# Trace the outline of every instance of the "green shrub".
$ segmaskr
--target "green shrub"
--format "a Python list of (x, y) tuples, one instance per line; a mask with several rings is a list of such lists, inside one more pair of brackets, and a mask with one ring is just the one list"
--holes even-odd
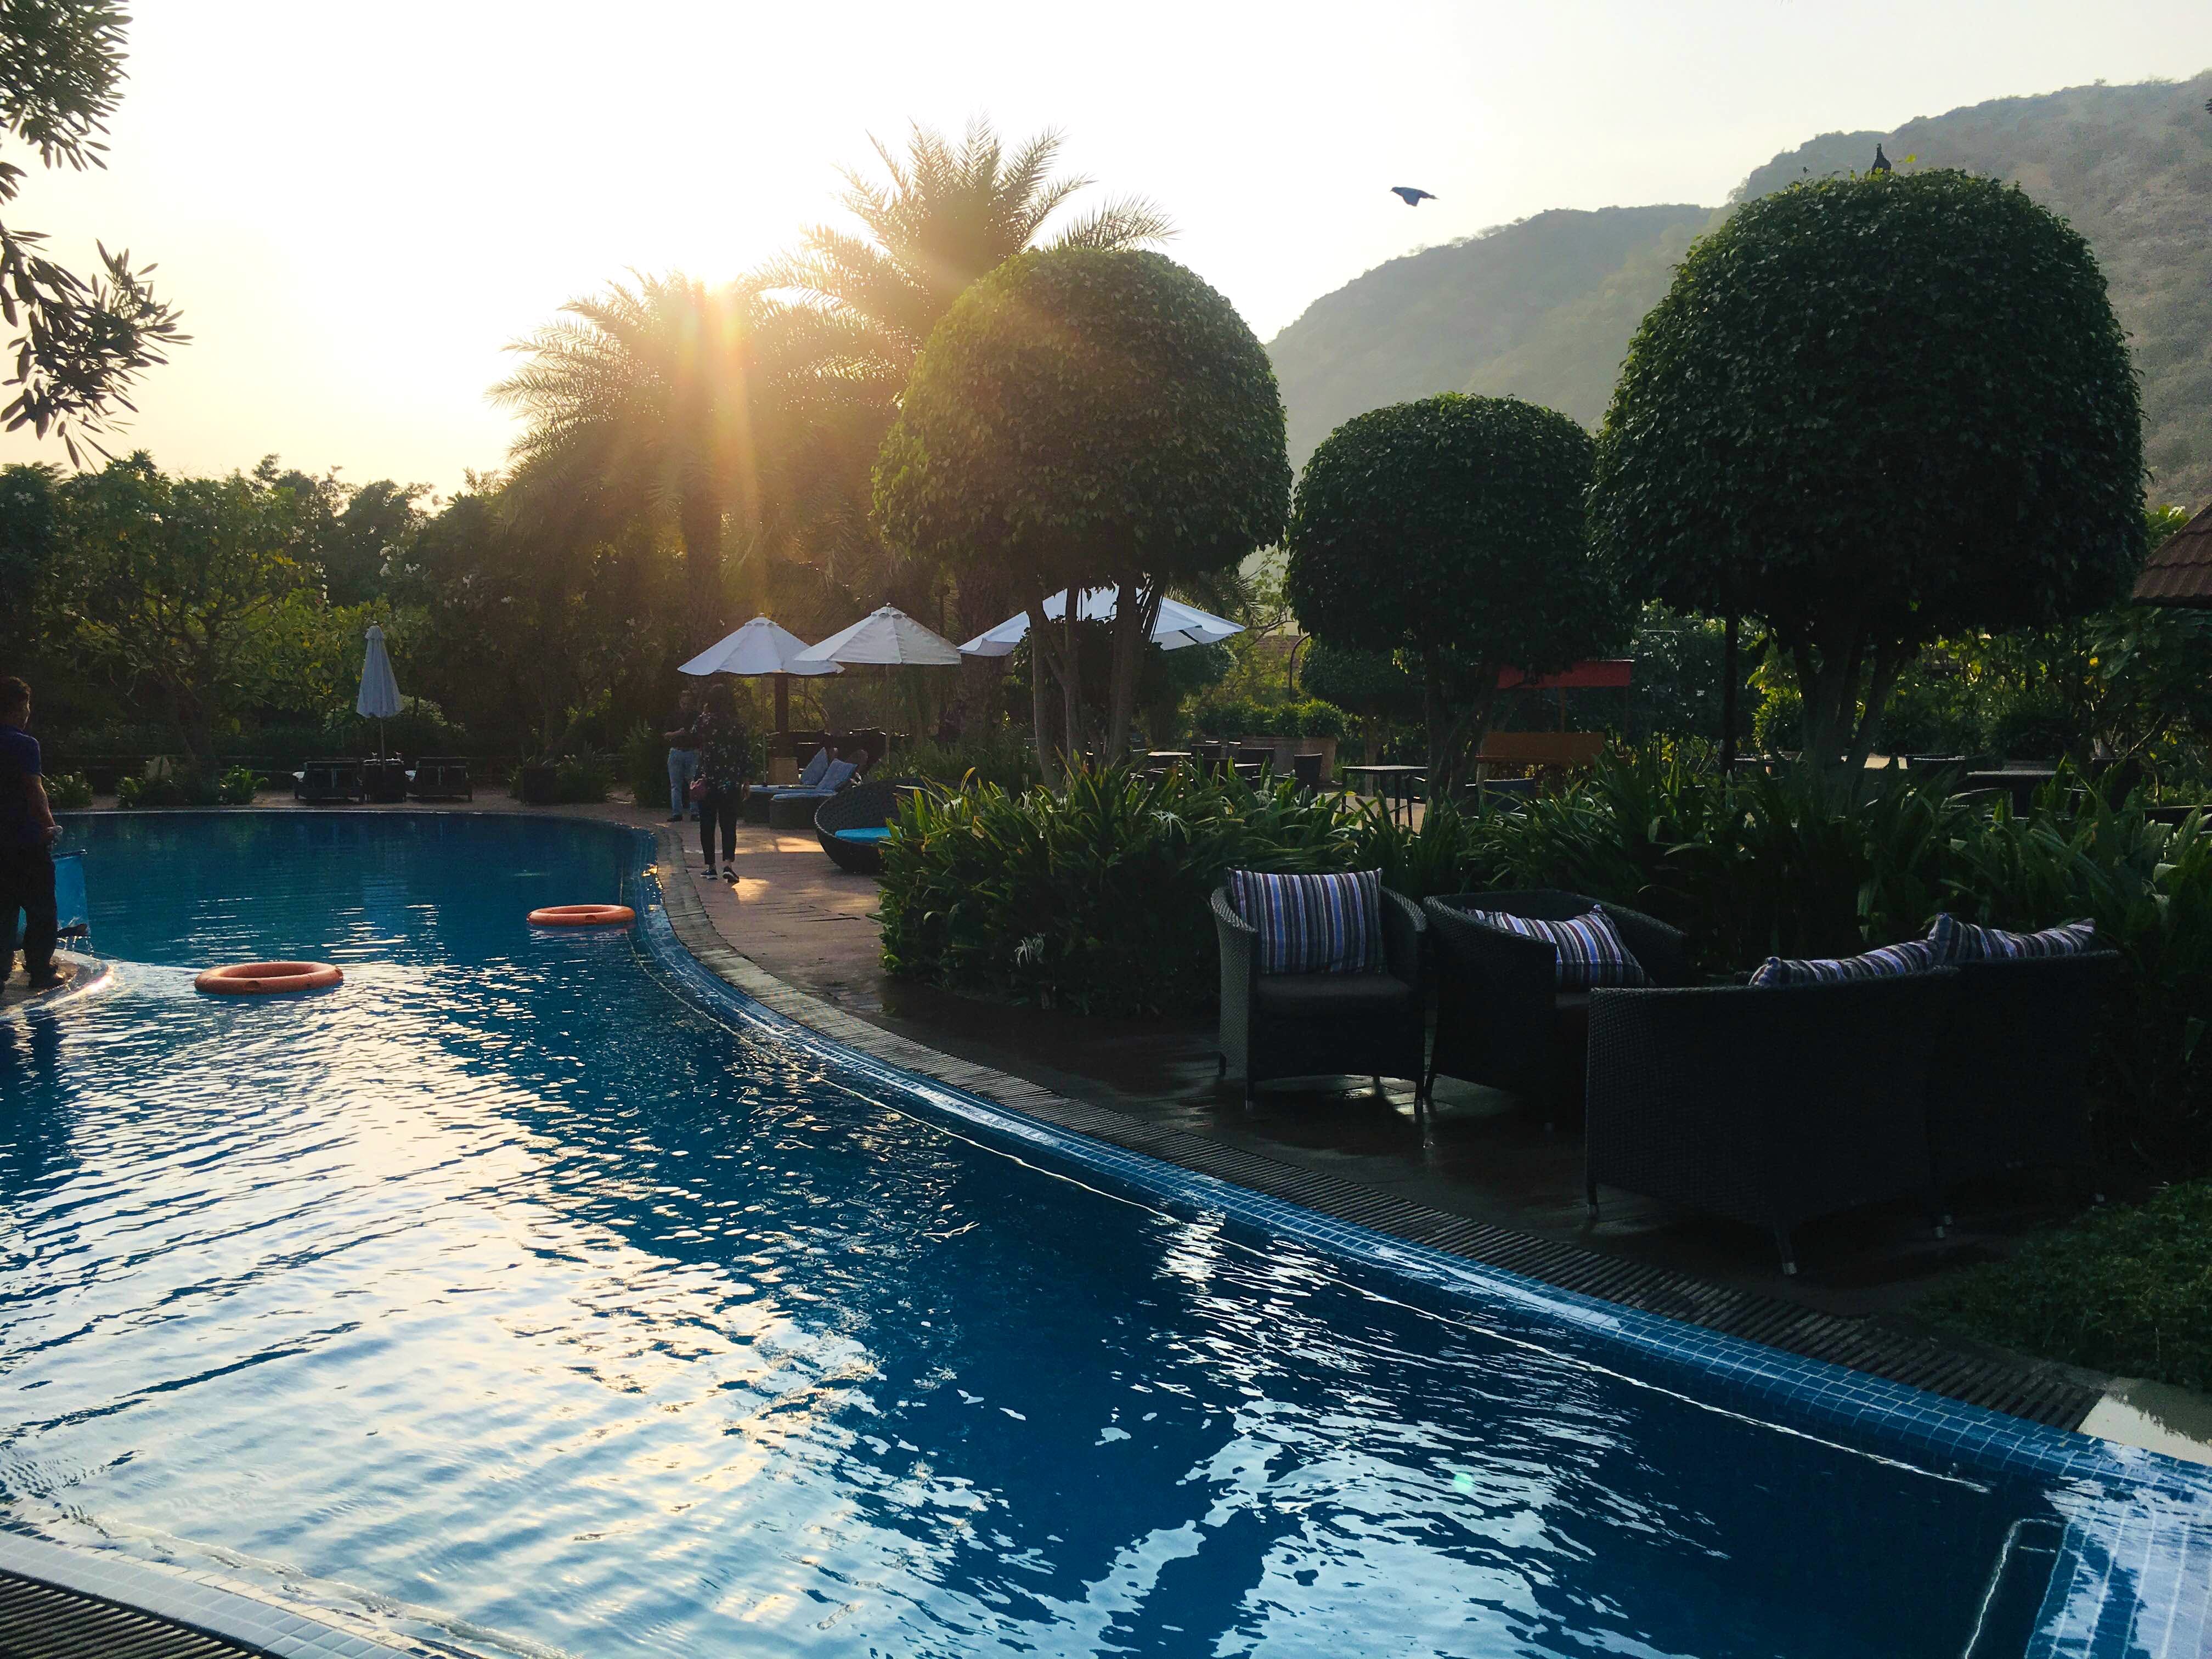
[(1791, 686), (1771, 687), (1763, 696), (1753, 720), (1753, 737), (1759, 749), (1768, 755), (1798, 751), (1802, 743), (1803, 702), (1802, 695)]
[(255, 798), (258, 781), (256, 775), (251, 768), (242, 765), (234, 765), (222, 772), (216, 781), (213, 793), (219, 804), (238, 805), (251, 805)]
[(2079, 723), (2062, 696), (2047, 687), (2008, 695), (1991, 708), (1984, 731), (1984, 745), (2002, 760), (2053, 761), (2068, 757), (2081, 757), (2087, 749)]
[(2212, 1181), (2168, 1187), (2140, 1207), (2116, 1206), (2091, 1212), (2071, 1224), (2030, 1240), (2008, 1261), (1978, 1267), (1931, 1293), (1915, 1311), (1976, 1340), (2115, 1374), (2151, 1378), (2195, 1389), (2212, 1388)]
[(84, 775), (74, 772), (50, 775), (45, 778), (45, 786), (50, 804), (55, 810), (77, 810), (92, 807), (94, 798), (91, 783)]
[(1972, 713), (1961, 706), (1952, 689), (1918, 679), (1899, 686), (1884, 707), (1881, 731), (1880, 749), (1889, 754), (1947, 755), (1964, 753), (1978, 746), (1979, 727)]
[[(401, 699), (401, 714), (381, 723), (382, 740), (387, 752), (411, 755), (447, 755), (465, 751), (467, 738), (464, 729), (448, 719), (438, 704), (426, 698), (406, 696)], [(359, 715), (349, 702), (332, 710), (322, 721), (319, 734), (321, 753), (345, 755), (374, 751), (379, 740), (380, 723)]]
[(623, 775), (629, 781), (635, 802), (640, 808), (658, 807), (667, 799), (669, 789), (667, 759), (670, 744), (652, 723), (641, 720), (633, 725), (624, 740), (621, 756)]
[(919, 777), (951, 787), (990, 785), (1018, 794), (1042, 781), (1033, 747), (1025, 732), (1003, 723), (994, 730), (970, 734), (951, 744), (926, 740), (912, 743), (890, 755), (879, 775)]
[(125, 775), (118, 780), (118, 805), (125, 809), (141, 809), (211, 805), (218, 803), (218, 781), (206, 774), (186, 768), (178, 767), (150, 775)]
[(1151, 782), (1126, 769), (1079, 773), (1063, 798), (1041, 788), (1017, 793), (990, 784), (935, 798), (916, 793), (905, 803), (885, 848), (882, 915), (885, 967), (893, 974), (1014, 1000), (1105, 1014), (1186, 1013), (1212, 1006), (1218, 990), (1217, 950), (1208, 896), (1231, 867), (1300, 871), (1347, 869), (1361, 848), (1355, 830), (1364, 813), (1331, 799), (1303, 799), (1288, 781), (1262, 793), (1233, 778), (1201, 777), (1181, 769)]
[(1352, 717), (1336, 705), (1316, 697), (1306, 699), (1297, 705), (1297, 735), (1304, 738), (1343, 739), (1349, 735), (1353, 725)]
[(614, 769), (611, 760), (605, 756), (566, 757), (556, 763), (555, 801), (563, 804), (584, 804), (606, 801), (613, 784)]

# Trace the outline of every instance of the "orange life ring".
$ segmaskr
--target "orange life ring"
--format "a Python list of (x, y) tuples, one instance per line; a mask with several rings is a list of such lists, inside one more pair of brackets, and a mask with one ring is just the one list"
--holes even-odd
[(627, 925), (635, 921), (635, 911), (629, 907), (613, 904), (589, 903), (545, 907), (530, 911), (526, 920), (531, 925), (543, 927), (588, 927)]
[(267, 961), (229, 965), (204, 970), (195, 978), (195, 988), (204, 993), (223, 994), (270, 994), (320, 989), (340, 984), (344, 977), (340, 969), (330, 964), (301, 961)]

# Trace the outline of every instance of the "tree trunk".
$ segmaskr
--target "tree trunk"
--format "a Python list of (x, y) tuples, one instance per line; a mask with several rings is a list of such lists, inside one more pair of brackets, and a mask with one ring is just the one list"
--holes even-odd
[(1498, 664), (1478, 664), (1474, 671), (1475, 692), (1469, 699), (1455, 704), (1440, 654), (1433, 652), (1424, 654), (1424, 710), (1429, 735), (1428, 799), (1455, 803), (1470, 771), (1470, 758), (1490, 728), (1498, 700)]
[(1109, 726), (1102, 756), (1108, 764), (1120, 763), (1127, 755), (1139, 673), (1159, 611), (1164, 585), (1156, 581), (1144, 587), (1142, 576), (1125, 572), (1119, 586), (1114, 627)]
[(687, 494), (679, 506), (679, 525), (684, 551), (687, 656), (705, 647), (726, 633), (727, 600), (722, 570), (722, 514), (718, 505), (702, 491)]
[(1030, 668), (1033, 732), (1041, 775), (1047, 786), (1057, 791), (1063, 785), (1062, 775), (1050, 731), (1050, 708), (1048, 684), (1052, 677), (1049, 660), (1052, 653), (1051, 625), (1043, 611), (1043, 594), (1033, 593), (1027, 605), (1030, 623)]

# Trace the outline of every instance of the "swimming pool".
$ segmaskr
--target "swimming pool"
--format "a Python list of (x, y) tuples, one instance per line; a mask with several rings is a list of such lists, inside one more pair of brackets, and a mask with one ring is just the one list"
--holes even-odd
[[(0, 1516), (11, 1528), (211, 1577), (364, 1631), (476, 1654), (1043, 1654), (2052, 1655), (2200, 1650), (2209, 1508), (2199, 1473), (1551, 1292), (1061, 1137), (811, 1040), (740, 1002), (673, 945), (635, 831), (497, 815), (238, 813), (80, 818), (108, 986), (49, 1012), (0, 1018), (5, 1273), (0, 1279)], [(340, 991), (283, 1001), (197, 996), (190, 975), (210, 963), (291, 955), (341, 963)], [(636, 934), (532, 932), (531, 907), (623, 896), (645, 912)]]

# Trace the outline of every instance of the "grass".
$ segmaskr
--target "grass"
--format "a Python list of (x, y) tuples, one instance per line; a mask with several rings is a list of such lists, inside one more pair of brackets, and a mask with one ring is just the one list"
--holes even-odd
[(2015, 1350), (2122, 1376), (2146, 1377), (2197, 1389), (2212, 1389), (2212, 1180), (2171, 1185), (2142, 1206), (2105, 1207), (2029, 1241), (2011, 1260), (1975, 1269), (1919, 1304), (1914, 1311), (1961, 1334)]

